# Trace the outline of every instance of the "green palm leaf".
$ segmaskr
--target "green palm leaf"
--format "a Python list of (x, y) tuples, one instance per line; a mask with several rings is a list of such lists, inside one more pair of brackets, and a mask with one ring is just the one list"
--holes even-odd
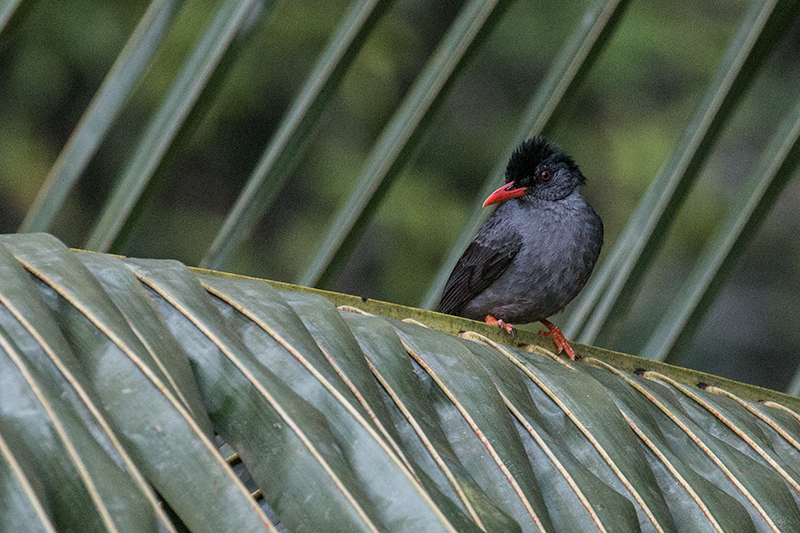
[(388, 188), (410, 157), (458, 73), (487, 36), (508, 4), (505, 0), (471, 0), (466, 3), (408, 95), (382, 133), (369, 157), (346, 205), (339, 211), (312, 262), (300, 279), (299, 284), (309, 286), (325, 286), (342, 266), (346, 257)]
[(795, 2), (775, 2), (768, 0), (753, 3), (728, 49), (720, 67), (692, 121), (688, 126), (681, 141), (652, 183), (616, 244), (614, 249), (580, 297), (565, 329), (569, 335), (576, 335), (583, 342), (592, 342), (609, 318), (620, 320), (620, 315), (612, 312), (629, 304), (636, 288), (654, 255), (665, 238), (669, 226), (689, 191), (714, 143), (739, 100), (767, 56), (767, 51), (775, 47), (799, 5)]
[(219, 268), (223, 266), (239, 243), (245, 238), (257, 221), (265, 212), (288, 178), (309, 140), (310, 135), (321, 113), (335, 92), (343, 77), (382, 15), (390, 6), (393, 1), (362, 0), (355, 3), (329, 44), (293, 105), (290, 109), (229, 214), (201, 262), (201, 266), (209, 268)]
[(693, 333), (713, 299), (745, 247), (794, 173), (798, 160), (797, 142), (800, 137), (800, 103), (776, 131), (770, 146), (764, 153), (747, 186), (742, 188), (738, 200), (731, 209), (731, 215), (722, 226), (695, 269), (686, 281), (680, 295), (674, 299), (661, 323), (642, 351), (642, 355), (649, 358), (663, 360), (671, 353), (670, 362), (676, 363), (680, 355), (679, 349)]
[(53, 166), (37, 196), (20, 227), (21, 232), (32, 232), (47, 231), (69, 192), (75, 184), (115, 119), (122, 109), (125, 102), (147, 67), (183, 2), (174, 0), (162, 0), (151, 4), (109, 73), (103, 84)]
[[(4, 414), (0, 420), (4, 491), (13, 505), (45, 530), (67, 530), (83, 519), (111, 531), (182, 527), (195, 531), (261, 531), (282, 522), (292, 531), (332, 529), (355, 531), (566, 531), (793, 530), (800, 527), (800, 509), (792, 494), (800, 493), (798, 399), (628, 356), (577, 345), (580, 363), (556, 357), (540, 344), (551, 340), (521, 331), (513, 347), (489, 339), (502, 337), (482, 323), (336, 294), (189, 269), (174, 261), (136, 260), (70, 251), (52, 237), (36, 234), (1, 237), (0, 255), (5, 281), (0, 300)], [(237, 453), (269, 507), (264, 514), (208, 438), (219, 433)], [(60, 446), (39, 447), (32, 431), (50, 435)], [(172, 519), (162, 512), (157, 497), (176, 512)], [(421, 324), (462, 332), (454, 336)]]
[(252, 19), (253, 12), (262, 8), (262, 4), (273, 5), (259, 0), (227, 0), (221, 7), (174, 83), (160, 108), (152, 119), (126, 169), (87, 241), (86, 248), (99, 251), (108, 251), (118, 239), (134, 208), (141, 205), (139, 201), (154, 175), (170, 154), (175, 152), (180, 145), (178, 135), (185, 139), (204, 111), (213, 95), (213, 91), (203, 92), (209, 86), (213, 86), (223, 78), (227, 68), (241, 43), (235, 43), (235, 38), (244, 39), (254, 23)]

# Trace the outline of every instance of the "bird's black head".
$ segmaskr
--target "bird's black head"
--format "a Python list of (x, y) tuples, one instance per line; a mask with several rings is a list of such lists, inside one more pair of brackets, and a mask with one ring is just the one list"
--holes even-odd
[(585, 178), (571, 157), (566, 154), (559, 148), (542, 137), (534, 137), (522, 143), (512, 154), (506, 170), (506, 183), (513, 183), (513, 188), (525, 188), (527, 191), (525, 195), (544, 200), (557, 200), (565, 197), (574, 191), (577, 187), (585, 182)]

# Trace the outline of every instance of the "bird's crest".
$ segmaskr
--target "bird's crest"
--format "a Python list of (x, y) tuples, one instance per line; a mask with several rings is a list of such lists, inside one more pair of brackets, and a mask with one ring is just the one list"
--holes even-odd
[(506, 182), (517, 182), (533, 173), (542, 162), (566, 164), (572, 170), (578, 171), (581, 178), (580, 184), (586, 180), (579, 171), (578, 167), (574, 160), (556, 145), (548, 141), (543, 137), (537, 136), (525, 141), (517, 147), (510, 157), (506, 172)]

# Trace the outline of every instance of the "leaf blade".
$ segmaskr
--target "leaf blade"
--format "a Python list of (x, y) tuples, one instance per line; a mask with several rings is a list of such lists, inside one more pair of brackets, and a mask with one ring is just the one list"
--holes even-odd
[(413, 152), (456, 76), (509, 3), (505, 0), (470, 0), (462, 9), (398, 110), (384, 129), (369, 156), (351, 196), (337, 214), (311, 264), (300, 278), (299, 285), (315, 286), (328, 284), (342, 264), (385, 193)]
[(200, 267), (218, 269), (225, 264), (239, 243), (246, 238), (259, 218), (264, 214), (291, 172), (310, 139), (313, 130), (325, 106), (330, 100), (370, 33), (394, 0), (361, 0), (353, 6), (320, 58), (265, 151), (200, 263)]
[(68, 194), (95, 153), (107, 132), (120, 112), (130, 94), (148, 66), (151, 59), (183, 3), (183, 0), (159, 0), (151, 3), (91, 102), (55, 162), (21, 224), (19, 232), (36, 232), (47, 231)]
[(205, 88), (211, 81), (217, 67), (239, 31), (249, 25), (248, 15), (258, 4), (258, 0), (225, 0), (197, 46), (185, 63), (183, 68), (159, 109), (151, 120), (125, 170), (87, 240), (85, 248), (92, 251), (106, 251), (110, 249), (149, 183), (164, 160), (180, 132), (189, 119)]

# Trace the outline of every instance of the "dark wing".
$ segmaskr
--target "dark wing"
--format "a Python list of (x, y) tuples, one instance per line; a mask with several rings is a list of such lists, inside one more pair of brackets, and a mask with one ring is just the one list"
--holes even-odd
[(465, 304), (492, 284), (506, 269), (520, 249), (522, 244), (522, 237), (515, 232), (499, 227), (495, 223), (494, 227), (488, 225), (483, 227), (476, 238), (468, 247), (456, 265), (446, 284), (437, 311), (448, 314), (458, 314)]

